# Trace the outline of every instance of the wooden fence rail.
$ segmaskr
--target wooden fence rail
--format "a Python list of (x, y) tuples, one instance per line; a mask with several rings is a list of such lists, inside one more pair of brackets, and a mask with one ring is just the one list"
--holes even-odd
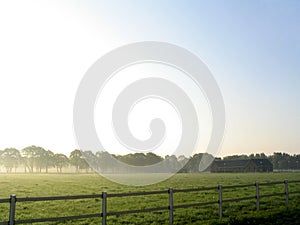
[[(289, 183), (300, 183), (300, 180), (288, 181), (286, 180), (282, 182), (276, 182), (260, 183), (256, 182), (253, 184), (247, 184), (227, 186), (218, 185), (217, 187), (209, 187), (185, 189), (176, 189), (170, 188), (166, 190), (143, 192), (119, 193), (111, 193), (102, 192), (102, 194), (87, 195), (65, 196), (41, 197), (33, 197), (19, 198), (14, 194), (9, 197), (11, 198), (4, 199), (0, 199), (0, 204), (9, 204), (9, 210), (8, 221), (0, 222), (0, 225), (7, 225), (24, 224), (42, 222), (50, 222), (72, 220), (91, 218), (102, 218), (102, 225), (106, 225), (108, 216), (117, 215), (132, 214), (168, 210), (169, 212), (169, 224), (172, 225), (174, 221), (174, 209), (195, 207), (218, 204), (219, 208), (219, 217), (223, 217), (223, 203), (230, 202), (237, 202), (247, 200), (256, 199), (256, 209), (260, 211), (260, 199), (263, 198), (275, 196), (285, 196), (285, 203), (288, 207), (289, 195), (294, 194), (299, 194), (300, 191), (289, 191)], [(64, 200), (87, 199), (94, 199), (97, 198), (102, 198), (102, 212), (91, 214), (57, 217), (43, 218), (27, 219), (15, 220), (17, 202), (34, 202), (47, 201)], [(168, 197), (168, 206), (157, 207), (151, 208), (130, 210), (109, 212), (107, 210), (107, 198), (153, 195), (162, 195), (167, 193)], [(209, 190), (218, 190), (218, 200), (214, 201), (194, 203), (188, 204), (174, 205), (174, 193), (200, 192)], [(223, 199), (223, 189), (230, 189), (243, 188), (246, 187), (255, 187), (255, 195), (246, 197), (227, 199)], [(261, 186), (276, 185), (284, 183), (284, 192), (260, 195), (259, 188)]]

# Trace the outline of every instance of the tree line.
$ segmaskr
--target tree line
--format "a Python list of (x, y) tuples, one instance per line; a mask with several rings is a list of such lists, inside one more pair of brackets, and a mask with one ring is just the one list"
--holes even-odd
[(300, 170), (300, 154), (296, 154), (292, 155), (285, 153), (279, 152), (275, 152), (271, 155), (267, 157), (264, 153), (245, 155), (235, 155), (224, 157), (223, 159), (227, 160), (242, 159), (250, 159), (254, 158), (265, 159), (269, 159), (273, 165), (273, 169), (278, 170)]
[[(213, 156), (206, 153), (198, 153), (188, 157), (183, 156), (168, 155), (164, 157), (159, 156), (153, 153), (138, 153), (123, 155), (110, 155), (109, 153), (101, 151), (94, 153), (90, 151), (81, 151), (76, 149), (71, 152), (69, 156), (61, 153), (54, 153), (41, 147), (32, 145), (20, 150), (13, 148), (7, 148), (3, 150), (0, 150), (0, 167), (3, 167), (7, 173), (16, 172), (18, 168), (23, 168), (25, 173), (48, 173), (50, 168), (51, 169), (55, 168), (57, 173), (63, 173), (63, 170), (69, 167), (73, 167), (75, 173), (93, 171), (85, 159), (87, 157), (95, 163), (92, 165), (101, 165), (100, 171), (105, 169), (105, 172), (118, 172), (123, 168), (120, 168), (109, 160), (112, 157), (128, 165), (137, 166), (149, 166), (155, 164), (160, 164), (159, 171), (156, 172), (172, 172), (191, 173), (199, 172), (201, 165), (205, 158), (209, 162), (213, 161)], [(237, 155), (227, 156), (222, 159), (227, 160), (259, 158), (266, 158), (271, 161), (275, 170), (300, 170), (300, 155), (290, 155), (286, 153), (276, 152), (267, 157), (264, 153), (247, 155)], [(207, 165), (203, 168), (206, 169)]]
[(44, 172), (48, 173), (50, 168), (56, 168), (57, 173), (62, 173), (64, 168), (68, 167), (72, 165), (75, 167), (77, 172), (81, 169), (89, 169), (89, 166), (84, 159), (80, 150), (73, 150), (68, 158), (65, 154), (59, 153), (54, 153), (41, 147), (32, 145), (34, 146), (29, 146), (21, 150), (14, 148), (7, 148), (3, 150), (0, 150), (0, 166), (4, 167), (7, 173), (16, 172), (18, 168), (22, 167), (25, 173), (39, 173)]

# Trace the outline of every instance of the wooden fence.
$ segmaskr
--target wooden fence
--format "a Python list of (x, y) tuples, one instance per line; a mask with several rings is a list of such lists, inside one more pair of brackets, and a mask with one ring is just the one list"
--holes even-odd
[[(9, 210), (8, 221), (0, 222), (0, 225), (7, 225), (24, 224), (42, 222), (48, 222), (72, 220), (91, 218), (102, 218), (102, 225), (106, 225), (107, 217), (114, 215), (135, 214), (148, 212), (169, 210), (169, 224), (172, 225), (174, 220), (174, 209), (196, 207), (217, 204), (219, 209), (219, 216), (221, 219), (223, 212), (223, 203), (228, 202), (238, 202), (240, 201), (256, 199), (256, 209), (260, 210), (260, 199), (263, 198), (275, 196), (284, 196), (286, 206), (288, 206), (289, 200), (289, 195), (294, 194), (299, 194), (300, 191), (289, 191), (289, 183), (300, 183), (300, 180), (290, 181), (286, 180), (282, 182), (275, 182), (247, 184), (227, 186), (218, 185), (217, 187), (209, 187), (185, 189), (176, 189), (170, 188), (167, 190), (143, 192), (119, 193), (114, 193), (110, 194), (105, 192), (101, 194), (88, 195), (66, 196), (42, 197), (35, 197), (17, 198), (16, 195), (11, 195), (10, 198), (4, 199), (0, 199), (0, 204), (3, 203), (9, 204)], [(15, 220), (16, 208), (16, 202), (30, 202), (49, 201), (64, 200), (87, 199), (92, 199), (95, 198), (102, 198), (102, 212), (91, 214), (59, 217), (43, 218), (27, 219)], [(158, 195), (165, 195), (168, 194), (168, 205), (160, 207), (121, 211), (117, 211), (107, 212), (107, 199), (111, 198), (135, 196)], [(183, 192), (187, 193), (190, 192), (198, 192), (207, 191), (210, 190), (218, 190), (218, 200), (215, 201), (203, 202), (188, 204), (174, 205), (173, 200), (174, 199), (173, 194)], [(240, 198), (224, 199), (222, 195), (224, 189), (229, 189), (244, 188), (247, 187), (255, 187), (255, 193), (253, 189), (254, 195)], [(261, 186), (275, 185), (278, 184), (284, 184), (284, 192), (260, 195), (259, 188)]]

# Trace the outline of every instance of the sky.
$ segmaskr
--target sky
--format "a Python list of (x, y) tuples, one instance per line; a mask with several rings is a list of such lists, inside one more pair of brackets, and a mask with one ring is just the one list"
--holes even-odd
[(20, 149), (32, 145), (37, 145), (53, 151), (68, 154), (77, 147), (73, 129), (73, 104), (78, 85), (88, 69), (97, 59), (114, 49), (126, 44), (142, 41), (162, 41), (178, 45), (196, 54), (210, 69), (221, 90), (224, 100), (226, 112), (226, 132), (218, 156), (238, 154), (264, 153), (268, 155), (279, 151), (294, 154), (300, 154), (300, 25), (300, 2), (296, 0), (281, 1), (277, 0), (240, 1), (236, 0), (223, 1), (219, 0), (205, 1), (139, 1), (135, 0), (115, 1), (96, 1), (38, 0), (20, 1), (0, 1), (0, 150), (11, 146)]

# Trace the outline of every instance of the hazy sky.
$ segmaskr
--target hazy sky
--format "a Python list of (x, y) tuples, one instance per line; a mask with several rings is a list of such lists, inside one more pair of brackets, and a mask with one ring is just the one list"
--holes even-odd
[(0, 1), (0, 144), (0, 148), (13, 147), (20, 149), (30, 145), (39, 145), (56, 152), (63, 152), (67, 154), (77, 147), (73, 131), (73, 104), (76, 91), (82, 77), (87, 70), (98, 58), (116, 47), (133, 42), (151, 40), (169, 42), (183, 47), (198, 55), (209, 67), (220, 87), (225, 101), (227, 122), (225, 138), (219, 155), (224, 155), (263, 152), (270, 155), (275, 151), (283, 151), (294, 154), (300, 154), (300, 1), (295, 0), (279, 1), (274, 0), (264, 1), (146, 1), (17, 1)]

